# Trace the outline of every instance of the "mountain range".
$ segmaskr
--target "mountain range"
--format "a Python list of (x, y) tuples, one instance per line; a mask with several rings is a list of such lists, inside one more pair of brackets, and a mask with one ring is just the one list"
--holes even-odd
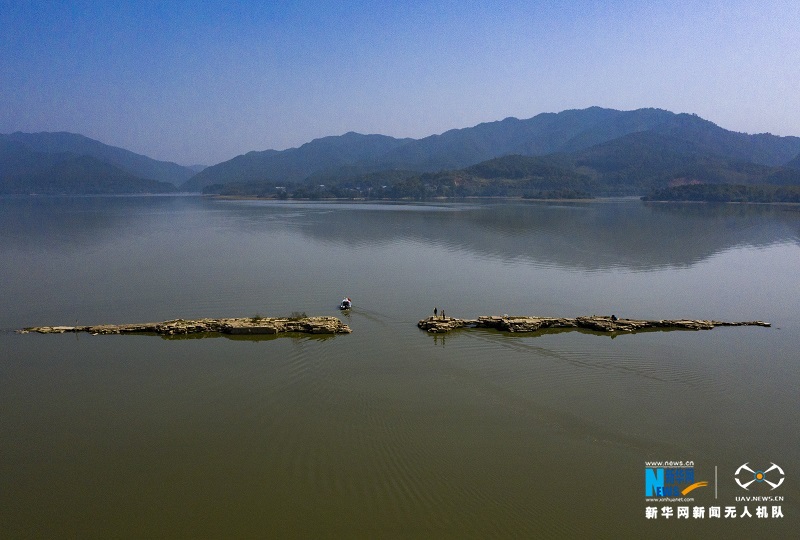
[(636, 194), (677, 181), (697, 181), (758, 183), (777, 179), (781, 183), (800, 183), (800, 176), (784, 172), (787, 167), (800, 168), (800, 138), (775, 136), (770, 134), (749, 135), (726, 130), (695, 115), (674, 113), (659, 109), (623, 111), (593, 107), (588, 109), (541, 114), (526, 120), (512, 118), (449, 131), (421, 139), (400, 139), (379, 135), (348, 134), (314, 140), (300, 147), (283, 151), (252, 152), (205, 169), (181, 186), (183, 190), (194, 191), (213, 185), (249, 183), (291, 184), (306, 180), (329, 184), (385, 171), (412, 171), (420, 174), (444, 171), (470, 172), (467, 168), (485, 161), (508, 156), (545, 157), (550, 168), (556, 167), (569, 176), (583, 175), (585, 187), (598, 194)]
[(16, 132), (8, 135), (0, 134), (0, 193), (55, 193), (68, 194), (131, 193), (162, 193), (176, 191), (177, 186), (195, 175), (199, 171), (170, 162), (160, 161), (120, 148), (107, 145), (81, 135), (63, 132), (49, 133), (28, 133)]
[[(697, 116), (650, 108), (628, 111), (592, 107), (587, 109), (540, 114), (524, 121), (513, 117), (417, 139), (353, 133), (320, 138), (293, 149), (254, 151), (198, 171), (169, 162), (160, 162), (74, 134), (52, 133), (0, 135), (0, 191), (25, 192), (26, 184), (41, 186), (45, 175), (62, 176), (69, 169), (75, 182), (76, 168), (64, 164), (86, 155), (81, 167), (92, 174), (94, 190), (102, 187), (102, 177), (116, 178), (116, 189), (123, 189), (121, 171), (134, 179), (165, 182), (164, 191), (178, 190), (219, 192), (222, 186), (260, 184), (266, 186), (337, 184), (410, 185), (423, 194), (451, 195), (476, 193), (474, 185), (491, 192), (495, 185), (515, 186), (516, 194), (528, 189), (577, 189), (599, 195), (638, 194), (675, 184), (724, 183), (800, 185), (800, 138), (765, 134), (751, 135), (727, 130)], [(138, 191), (158, 191), (158, 184), (139, 184)], [(100, 168), (100, 162), (116, 169)], [(400, 188), (394, 195), (407, 193)]]

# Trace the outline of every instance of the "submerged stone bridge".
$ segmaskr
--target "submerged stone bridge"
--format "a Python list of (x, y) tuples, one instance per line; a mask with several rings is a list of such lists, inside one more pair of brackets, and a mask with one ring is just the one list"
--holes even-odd
[(190, 320), (178, 319), (160, 322), (112, 325), (76, 326), (54, 326), (30, 327), (17, 331), (21, 333), (41, 333), (45, 334), (73, 332), (87, 332), (93, 334), (143, 334), (176, 335), (206, 333), (217, 333), (238, 335), (259, 334), (303, 333), (308, 334), (334, 334), (351, 333), (351, 329), (337, 318), (327, 316), (325, 317), (273, 318), (254, 317), (250, 318), (222, 318), (218, 319), (208, 318)]
[(430, 333), (443, 333), (459, 328), (491, 328), (507, 332), (532, 332), (548, 329), (584, 329), (608, 333), (629, 333), (650, 329), (673, 330), (707, 330), (719, 326), (756, 326), (771, 327), (770, 323), (760, 321), (738, 322), (729, 322), (709, 320), (651, 320), (621, 319), (611, 316), (587, 316), (572, 318), (538, 317), (534, 316), (505, 316), (482, 316), (475, 319), (461, 319), (446, 317), (429, 317), (418, 322), (417, 326)]

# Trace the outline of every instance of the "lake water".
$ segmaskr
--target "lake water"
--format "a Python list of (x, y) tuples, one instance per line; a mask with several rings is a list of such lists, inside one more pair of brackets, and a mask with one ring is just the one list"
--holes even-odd
[[(800, 455), (798, 434), (800, 371), (800, 211), (795, 207), (650, 205), (628, 200), (570, 204), (514, 203), (375, 204), (212, 200), (199, 197), (0, 197), (0, 535), (4, 537), (565, 537), (620, 538), (669, 534), (785, 537), (796, 532), (800, 510)], [(12, 330), (27, 326), (139, 322), (180, 318), (289, 315), (293, 312), (341, 316), (354, 333), (332, 337), (208, 338), (168, 339), (153, 336), (17, 335)], [(499, 314), (563, 316), (606, 314), (635, 318), (690, 318), (770, 321), (773, 328), (743, 327), (612, 336), (583, 332), (513, 335), (470, 329), (433, 337), (415, 328), (435, 307), (457, 317)], [(694, 502), (645, 502), (645, 461), (693, 461), (695, 478), (710, 482), (690, 495)], [(646, 519), (646, 506), (736, 507), (737, 518)], [(744, 462), (762, 469), (779, 464), (786, 480), (774, 491), (760, 482), (743, 491), (733, 476)], [(754, 504), (735, 500), (748, 495), (781, 495), (784, 501)], [(778, 506), (784, 517), (755, 517), (761, 505)], [(335, 308), (342, 296), (352, 297), (355, 308), (344, 316)], [(738, 518), (746, 505), (753, 517)]]

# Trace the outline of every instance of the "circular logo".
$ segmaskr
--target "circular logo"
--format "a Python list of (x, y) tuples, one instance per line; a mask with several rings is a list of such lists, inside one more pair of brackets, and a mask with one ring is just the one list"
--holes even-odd
[[(759, 469), (755, 470), (749, 467), (749, 463), (745, 463), (738, 468), (735, 474), (735, 479), (738, 485), (747, 491), (752, 483), (765, 483), (771, 486), (772, 491), (780, 486), (784, 480), (784, 472), (776, 463), (771, 463), (770, 467), (764, 470)], [(769, 472), (771, 480), (766, 477)]]

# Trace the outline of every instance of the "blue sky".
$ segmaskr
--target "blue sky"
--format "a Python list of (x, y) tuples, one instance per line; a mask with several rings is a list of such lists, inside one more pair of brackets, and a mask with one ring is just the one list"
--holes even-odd
[(647, 107), (694, 113), (734, 131), (800, 136), (800, 1), (662, 1), (614, 0), (592, 1), (278, 1), (40, 1), (0, 0), (0, 132), (71, 131), (156, 158), (187, 164), (213, 164), (252, 150), (290, 148), (318, 137), (354, 131), (417, 138), (482, 122), (597, 105), (626, 110)]

